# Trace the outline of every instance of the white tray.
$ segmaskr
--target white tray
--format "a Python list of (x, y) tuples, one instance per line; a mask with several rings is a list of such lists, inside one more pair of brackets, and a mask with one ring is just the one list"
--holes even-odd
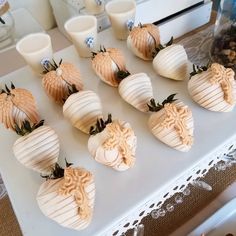
[[(18, 136), (0, 125), (0, 170), (16, 214), (24, 235), (31, 236), (73, 236), (77, 235), (86, 236), (111, 236), (118, 228), (120, 233), (128, 228), (132, 228), (135, 221), (148, 214), (159, 201), (163, 201), (179, 190), (182, 185), (186, 185), (193, 179), (204, 174), (216, 162), (219, 154), (228, 150), (229, 146), (236, 143), (236, 109), (232, 112), (223, 114), (207, 111), (193, 102), (187, 92), (187, 81), (174, 81), (157, 76), (153, 70), (151, 62), (146, 62), (137, 58), (127, 49), (126, 42), (116, 40), (110, 29), (99, 33), (99, 38), (103, 45), (107, 47), (111, 46), (120, 48), (125, 55), (127, 66), (131, 73), (147, 72), (152, 81), (155, 98), (161, 101), (173, 93), (178, 93), (177, 97), (189, 106), (193, 113), (195, 124), (195, 138), (193, 147), (187, 154), (174, 150), (163, 144), (154, 137), (148, 129), (147, 123), (149, 116), (138, 111), (122, 100), (116, 88), (112, 88), (99, 80), (92, 70), (90, 59), (79, 58), (73, 46), (67, 48), (55, 54), (56, 61), (62, 59), (73, 63), (80, 69), (86, 89), (94, 90), (100, 96), (104, 110), (104, 114), (111, 112), (114, 118), (119, 118), (130, 122), (138, 138), (138, 144), (135, 167), (130, 170), (120, 173), (100, 164), (95, 162), (89, 154), (87, 148), (88, 136), (74, 128), (62, 115), (62, 109), (47, 97), (41, 86), (41, 79), (34, 76), (27, 66), (1, 78), (1, 82), (13, 81), (17, 87), (21, 87), (31, 90), (37, 101), (41, 117), (45, 119), (46, 123), (56, 130), (60, 138), (61, 146), (60, 162), (63, 163), (64, 158), (76, 165), (81, 165), (94, 173), (96, 185), (96, 196), (93, 220), (88, 228), (80, 232), (63, 228), (43, 215), (38, 208), (35, 198), (40, 185), (44, 180), (36, 173), (18, 163), (12, 152), (12, 145)], [(129, 226), (124, 226), (129, 222)]]
[(224, 236), (229, 233), (236, 235), (236, 198), (234, 198), (217, 211), (199, 226), (193, 231), (188, 235), (191, 236), (199, 236), (203, 233), (205, 233), (205, 236)]

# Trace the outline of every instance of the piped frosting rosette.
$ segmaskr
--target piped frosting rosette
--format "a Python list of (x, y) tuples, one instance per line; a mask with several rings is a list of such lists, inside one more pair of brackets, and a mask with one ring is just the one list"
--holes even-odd
[(17, 139), (13, 146), (13, 152), (17, 160), (26, 167), (34, 170), (40, 173), (48, 173), (57, 161), (59, 154), (59, 139), (55, 131), (51, 127), (44, 125), (44, 121), (40, 121), (38, 112), (35, 100), (31, 93), (27, 89), (17, 88), (11, 83), (11, 87), (5, 86), (5, 89), (2, 89), (0, 96), (0, 123), (3, 123), (5, 127), (14, 131), (22, 137)]
[[(131, 127), (127, 122), (116, 120), (112, 121), (111, 116), (105, 122), (103, 118), (102, 105), (100, 99), (96, 93), (90, 90), (85, 90), (79, 91), (75, 85), (67, 84), (67, 91), (66, 99), (61, 92), (61, 97), (58, 97), (60, 101), (64, 101), (63, 108), (63, 114), (72, 124), (76, 128), (85, 133), (90, 135), (88, 143), (88, 148), (90, 153), (96, 161), (120, 171), (126, 170), (134, 165), (136, 145), (136, 137)], [(50, 80), (46, 82), (50, 88), (51, 94), (54, 94), (54, 87), (50, 85), (54, 82)], [(116, 142), (111, 142), (112, 138), (116, 137), (116, 135), (120, 135)], [(94, 132), (90, 130), (95, 129)]]

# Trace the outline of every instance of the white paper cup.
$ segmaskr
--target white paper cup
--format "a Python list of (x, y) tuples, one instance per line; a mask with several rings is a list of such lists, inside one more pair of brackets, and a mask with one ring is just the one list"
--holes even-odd
[(115, 0), (108, 2), (105, 7), (105, 9), (111, 23), (112, 28), (117, 39), (126, 40), (129, 34), (129, 31), (133, 26), (135, 18), (136, 8), (136, 2), (133, 0)]
[(71, 38), (74, 45), (77, 50), (78, 54), (82, 57), (91, 57), (91, 52), (96, 49), (97, 39), (97, 18), (94, 16), (89, 15), (86, 15), (82, 16), (77, 16), (70, 19), (65, 23), (64, 27), (67, 32)]
[(18, 41), (16, 45), (16, 49), (26, 62), (32, 69), (36, 74), (40, 74), (43, 72), (43, 68), (41, 64), (41, 61), (46, 58), (50, 60), (53, 58), (53, 52), (52, 48), (51, 39), (49, 35), (44, 33), (34, 33), (26, 36), (19, 41)]
[(101, 13), (104, 12), (104, 0), (84, 0), (84, 2), (86, 10), (88, 13), (96, 15)]

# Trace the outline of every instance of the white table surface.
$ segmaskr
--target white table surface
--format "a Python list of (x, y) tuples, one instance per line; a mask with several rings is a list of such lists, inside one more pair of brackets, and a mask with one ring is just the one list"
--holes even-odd
[(62, 59), (75, 63), (80, 69), (86, 89), (90, 89), (96, 91), (100, 97), (104, 108), (104, 114), (111, 112), (113, 116), (130, 122), (138, 138), (137, 158), (135, 167), (130, 170), (121, 173), (95, 162), (90, 156), (87, 150), (87, 144), (88, 136), (73, 128), (67, 120), (63, 118), (61, 108), (53, 103), (45, 94), (41, 86), (40, 79), (35, 77), (27, 66), (1, 78), (1, 82), (14, 82), (17, 87), (21, 87), (31, 90), (37, 101), (41, 116), (59, 135), (61, 143), (61, 151), (60, 160), (62, 164), (65, 157), (76, 165), (81, 165), (94, 173), (96, 185), (96, 199), (93, 220), (88, 228), (80, 232), (63, 228), (43, 215), (38, 208), (35, 198), (40, 185), (43, 181), (37, 173), (27, 169), (17, 162), (12, 152), (12, 146), (17, 137), (13, 132), (0, 127), (0, 171), (7, 188), (14, 209), (24, 235), (31, 236), (49, 236), (53, 235), (62, 236), (82, 235), (87, 236), (104, 236), (107, 229), (115, 224), (129, 213), (147, 201), (154, 195), (167, 186), (201, 161), (209, 154), (216, 150), (222, 144), (234, 136), (236, 132), (235, 111), (223, 114), (208, 111), (195, 104), (190, 98), (187, 91), (187, 81), (178, 82), (160, 77), (155, 74), (150, 62), (145, 62), (135, 57), (127, 50), (125, 42), (115, 40), (109, 29), (99, 34), (99, 38), (103, 45), (116, 47), (121, 49), (125, 55), (128, 69), (133, 73), (146, 72), (152, 80), (155, 97), (161, 101), (172, 93), (178, 93), (178, 97), (189, 106), (192, 110), (195, 121), (195, 141), (191, 150), (187, 153), (179, 152), (168, 147), (156, 139), (147, 129), (148, 114), (144, 114), (136, 110), (122, 100), (119, 95), (117, 89), (106, 85), (97, 78), (91, 69), (90, 59), (79, 59), (73, 45), (55, 54), (56, 60)]

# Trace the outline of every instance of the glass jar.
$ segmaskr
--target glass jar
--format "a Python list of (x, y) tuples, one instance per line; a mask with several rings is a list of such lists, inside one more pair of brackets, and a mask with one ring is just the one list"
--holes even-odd
[(14, 20), (9, 10), (9, 3), (5, 0), (0, 0), (0, 48), (2, 48), (12, 43), (13, 42), (14, 24)]
[(225, 66), (225, 67), (232, 68), (235, 72), (236, 70), (236, 0), (221, 0), (218, 11), (216, 23), (215, 22), (214, 38), (211, 49), (211, 58), (213, 62), (217, 62)]

